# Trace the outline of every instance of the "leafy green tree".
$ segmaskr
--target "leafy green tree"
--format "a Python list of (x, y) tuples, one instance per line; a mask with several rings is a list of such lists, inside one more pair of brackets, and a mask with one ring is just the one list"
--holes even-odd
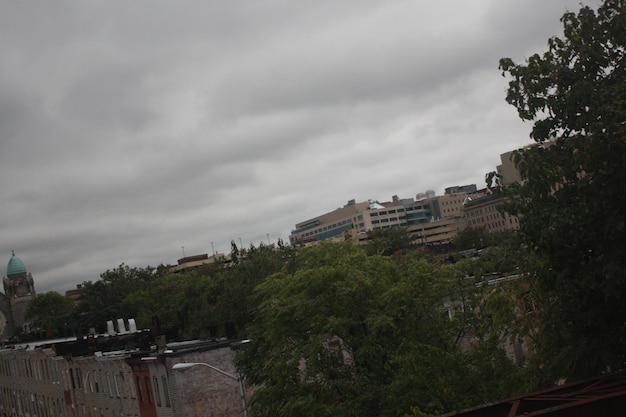
[(32, 300), (29, 303), (26, 310), (26, 318), (32, 321), (32, 327), (38, 327), (45, 331), (53, 331), (64, 332), (69, 324), (70, 316), (74, 309), (74, 304), (71, 299), (54, 291), (50, 291), (42, 294), (39, 294)]
[(491, 244), (491, 234), (487, 229), (469, 227), (457, 233), (453, 240), (453, 245), (456, 250), (483, 249)]
[[(156, 275), (155, 268), (150, 267), (140, 268), (130, 267), (122, 263), (120, 266), (112, 270), (108, 270), (101, 274), (101, 279), (95, 282), (88, 281), (84, 283), (84, 291), (81, 295), (81, 301), (74, 313), (74, 321), (79, 326), (95, 327), (100, 331), (104, 331), (107, 320), (115, 320), (119, 318), (134, 318), (138, 312), (132, 305), (123, 303), (125, 298), (149, 286)], [(86, 329), (80, 329), (82, 333)]]
[(456, 325), (443, 310), (443, 300), (451, 291), (456, 282), (458, 272), (452, 267), (442, 266), (411, 256), (398, 257), (370, 256), (363, 247), (349, 242), (329, 243), (301, 249), (296, 257), (293, 271), (274, 274), (257, 286), (253, 295), (255, 299), (254, 319), (247, 331), (253, 342), (240, 351), (238, 357), (239, 367), (249, 382), (260, 386), (253, 396), (252, 405), (257, 415), (290, 416), (400, 416), (408, 412), (437, 414), (496, 398), (488, 396), (485, 382), (473, 377), (478, 374), (471, 360), (456, 345)]
[(387, 256), (395, 254), (405, 254), (416, 248), (416, 246), (413, 242), (413, 240), (405, 228), (397, 227), (393, 227), (395, 228), (371, 230), (367, 234), (368, 241), (366, 246), (368, 254), (375, 254)]
[(279, 242), (277, 247), (262, 245), (241, 252), (237, 251), (236, 262), (229, 266), (223, 263), (218, 263), (183, 274), (163, 274), (151, 280), (150, 285), (131, 292), (124, 298), (120, 307), (121, 311), (134, 312), (134, 316), (141, 326), (148, 326), (154, 317), (159, 317), (160, 331), (170, 339), (206, 338), (238, 335), (244, 337), (247, 325), (252, 319), (252, 307), (250, 297), (254, 288), (268, 276), (286, 268), (291, 258), (293, 249)]
[(508, 209), (521, 217), (521, 229), (529, 248), (545, 259), (545, 268), (535, 271), (545, 302), (542, 306), (541, 337), (538, 341), (538, 359), (548, 381), (553, 381), (561, 377), (580, 378), (623, 367), (626, 360), (626, 276), (626, 195), (624, 189), (626, 175), (626, 0), (605, 0), (596, 12), (585, 5), (578, 13), (568, 12), (563, 15), (563, 36), (549, 39), (547, 52), (531, 56), (523, 65), (506, 58), (500, 61), (500, 68), (510, 79), (506, 100), (517, 108), (520, 118), (533, 122), (531, 136), (538, 145), (518, 151), (514, 158), (524, 181), (506, 190), (512, 199)]

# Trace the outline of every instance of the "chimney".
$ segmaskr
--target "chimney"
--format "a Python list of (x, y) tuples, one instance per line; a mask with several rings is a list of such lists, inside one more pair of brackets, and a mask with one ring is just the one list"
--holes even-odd
[(124, 334), (128, 332), (127, 331), (125, 327), (124, 319), (120, 318), (118, 318), (117, 321), (118, 327), (118, 331), (120, 334)]
[(112, 320), (108, 320), (107, 323), (107, 333), (110, 335), (115, 335), (116, 333), (114, 327), (113, 321)]

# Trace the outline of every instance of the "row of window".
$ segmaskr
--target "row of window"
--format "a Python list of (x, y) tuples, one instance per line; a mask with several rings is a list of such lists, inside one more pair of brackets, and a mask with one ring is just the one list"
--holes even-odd
[[(101, 371), (91, 371), (86, 374), (83, 382), (81, 368), (70, 368), (69, 373), (73, 389), (80, 389), (84, 386), (86, 392), (108, 394), (110, 398), (127, 398), (127, 394), (123, 392), (125, 385), (129, 388), (131, 398), (138, 398), (141, 403), (155, 403), (157, 407), (171, 407), (171, 401), (167, 376), (153, 377), (136, 378), (136, 385), (124, 383), (125, 379), (123, 373), (105, 374)], [(12, 389), (8, 387), (0, 387), (0, 415), (12, 415), (13, 410), (17, 411), (17, 415), (35, 415), (43, 417), (53, 417), (65, 415), (65, 401), (61, 398), (57, 398), (29, 392)], [(4, 361), (0, 364), (4, 372), (9, 371), (15, 373), (18, 364), (25, 365), (21, 360), (14, 360), (10, 362)], [(36, 378), (38, 371), (33, 371), (31, 366), (31, 371)], [(28, 366), (22, 371), (27, 372)], [(41, 361), (32, 361), (36, 364)], [(59, 384), (60, 380), (53, 383)]]
[[(107, 373), (105, 374), (101, 371), (89, 371), (85, 377), (84, 388), (92, 393), (99, 393), (108, 394), (110, 398), (127, 398), (127, 394), (121, 391), (128, 385), (130, 398), (139, 398), (140, 402), (156, 403), (157, 406), (171, 407), (168, 382), (166, 377), (162, 376), (160, 381), (155, 375), (151, 385), (148, 377), (144, 377), (144, 383), (142, 384), (141, 378), (137, 377), (135, 387), (131, 384), (125, 384), (125, 378), (123, 373)], [(82, 388), (82, 383), (81, 372), (79, 368), (71, 368), (70, 372), (72, 388)]]
[(399, 220), (398, 217), (393, 217), (389, 218), (385, 218), (378, 220), (372, 220), (372, 224), (386, 223), (391, 222), (397, 221)]
[(50, 361), (42, 359), (43, 360), (31, 359), (4, 359), (0, 361), (0, 375), (11, 377), (12, 376), (33, 379), (40, 381), (44, 381), (59, 380), (56, 376), (57, 370)]
[(369, 213), (370, 217), (384, 216), (392, 214), (408, 212), (410, 212), (418, 210), (424, 210), (424, 206), (420, 205), (421, 206), (411, 206), (400, 208), (395, 209), (383, 210), (372, 211)]
[(65, 403), (62, 399), (43, 395), (39, 395), (32, 393), (3, 387), (0, 391), (0, 411), (2, 415), (27, 415), (43, 417), (56, 417), (66, 415), (65, 408)]
[[(143, 385), (141, 377), (136, 377), (136, 385), (139, 396), (139, 401), (142, 403), (146, 402), (149, 403), (156, 403), (156, 406), (160, 407), (164, 405), (166, 407), (171, 407), (171, 403), (167, 378), (164, 376), (161, 377), (161, 384), (159, 384), (159, 379), (156, 375), (152, 379), (152, 383), (151, 385), (150, 380), (147, 376), (143, 378)], [(153, 391), (154, 393), (154, 399), (153, 396)]]
[(321, 227), (317, 229), (302, 234), (303, 238), (310, 236), (315, 236), (325, 232), (340, 228), (344, 230), (351, 228), (353, 222), (362, 221), (363, 219), (363, 215), (360, 215), (352, 219), (345, 219), (337, 222), (330, 225)]
[(447, 200), (443, 200), (443, 199), (439, 202), (443, 205), (455, 205), (460, 206), (463, 202), (463, 200), (461, 199)]
[(466, 211), (466, 216), (470, 218), (493, 212), (498, 212), (498, 210), (494, 205), (490, 205), (484, 207)]
[(400, 213), (404, 213), (406, 209), (402, 208), (397, 208), (399, 209), (392, 209), (385, 211), (373, 211), (370, 213), (370, 217), (384, 216), (386, 215)]

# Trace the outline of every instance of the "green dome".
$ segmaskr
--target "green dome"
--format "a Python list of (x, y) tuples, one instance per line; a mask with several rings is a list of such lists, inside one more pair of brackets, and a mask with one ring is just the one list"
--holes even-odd
[(15, 255), (14, 251), (12, 251), (12, 255), (10, 260), (7, 266), (7, 276), (10, 276), (22, 273), (26, 273), (26, 269), (22, 261)]

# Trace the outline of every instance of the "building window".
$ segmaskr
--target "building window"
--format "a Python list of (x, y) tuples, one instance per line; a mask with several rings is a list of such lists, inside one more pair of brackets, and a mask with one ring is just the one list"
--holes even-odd
[(150, 381), (148, 377), (145, 377), (145, 383), (147, 398), (149, 403), (153, 403), (152, 398), (151, 392), (152, 393), (150, 385)]
[(165, 401), (165, 406), (167, 407), (171, 407), (171, 404), (169, 394), (169, 386), (167, 382), (166, 376), (162, 376), (162, 381), (163, 393)]
[(116, 397), (119, 398), (120, 396), (119, 384), (118, 379), (118, 375), (116, 374), (114, 374), (114, 382), (116, 394)]
[(142, 402), (143, 404), (144, 400), (143, 393), (141, 385), (141, 380), (138, 376), (136, 379), (136, 387), (138, 395), (140, 402)]
[(153, 387), (155, 395), (156, 403), (156, 405), (160, 407), (161, 405), (161, 397), (160, 393), (158, 380), (156, 376), (154, 377), (153, 378)]
[(94, 392), (93, 378), (92, 374), (93, 373), (88, 371), (85, 378), (85, 392), (89, 387), (90, 392)]
[(110, 375), (111, 374), (107, 373), (106, 376), (108, 388), (109, 396), (111, 399), (113, 396), (113, 392), (111, 382)]

